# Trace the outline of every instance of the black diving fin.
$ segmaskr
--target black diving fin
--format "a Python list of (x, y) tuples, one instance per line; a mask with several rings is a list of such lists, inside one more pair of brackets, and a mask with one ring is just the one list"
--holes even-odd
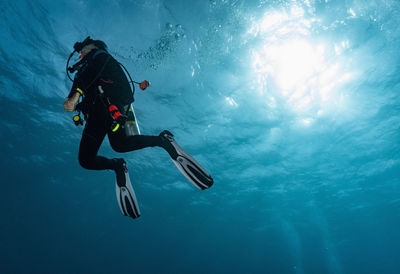
[(173, 162), (183, 175), (194, 185), (198, 188), (202, 190), (210, 188), (213, 184), (213, 179), (209, 173), (189, 154), (182, 149), (177, 143), (173, 137), (172, 133), (166, 130), (164, 130), (160, 135), (163, 139), (163, 147), (167, 150), (170, 155)]

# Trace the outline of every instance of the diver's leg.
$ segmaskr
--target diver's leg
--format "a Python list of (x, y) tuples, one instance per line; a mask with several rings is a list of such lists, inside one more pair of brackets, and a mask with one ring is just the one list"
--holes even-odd
[(206, 189), (212, 186), (213, 180), (210, 174), (203, 168), (200, 165), (196, 160), (179, 146), (173, 137), (173, 134), (166, 130), (161, 132), (159, 136), (145, 136), (141, 135), (131, 136), (125, 136), (124, 132), (122, 131), (118, 133), (109, 133), (108, 135), (110, 143), (113, 149), (118, 152), (126, 152), (144, 148), (147, 147), (152, 147), (156, 146), (164, 148), (169, 154), (173, 162), (185, 177), (197, 187), (200, 189)]
[(80, 165), (86, 169), (94, 170), (98, 170), (115, 169), (117, 164), (115, 159), (109, 159), (105, 157), (97, 155), (100, 147), (103, 141), (107, 131), (104, 127), (104, 122), (93, 120), (88, 121), (83, 132), (82, 137), (80, 144), (79, 151), (79, 161)]
[(94, 170), (98, 170), (113, 169), (113, 163), (111, 160), (101, 156), (98, 156), (97, 154), (105, 135), (93, 135), (85, 131), (84, 130), (80, 144), (79, 151), (79, 162), (82, 167), (86, 169)]
[(150, 147), (162, 147), (162, 140), (160, 136), (152, 136), (142, 135), (126, 136), (122, 129), (118, 132), (108, 134), (109, 141), (112, 148), (117, 152), (128, 152), (145, 148)]
[(121, 185), (125, 185), (125, 174), (127, 171), (125, 160), (121, 158), (115, 158), (111, 159), (101, 156), (97, 155), (99, 149), (106, 134), (106, 130), (102, 130), (98, 127), (91, 127), (90, 124), (87, 124), (82, 136), (79, 151), (79, 159), (80, 165), (86, 169), (95, 170), (114, 170), (117, 176), (117, 180)]

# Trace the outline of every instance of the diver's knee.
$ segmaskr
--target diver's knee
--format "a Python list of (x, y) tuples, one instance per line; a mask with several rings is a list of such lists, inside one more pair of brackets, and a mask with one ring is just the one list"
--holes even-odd
[(111, 148), (116, 152), (121, 153), (126, 151), (124, 150), (122, 145), (118, 142), (110, 142)]
[(86, 157), (81, 156), (83, 155), (79, 155), (78, 159), (79, 163), (81, 166), (82, 167), (86, 169), (90, 169), (90, 160)]

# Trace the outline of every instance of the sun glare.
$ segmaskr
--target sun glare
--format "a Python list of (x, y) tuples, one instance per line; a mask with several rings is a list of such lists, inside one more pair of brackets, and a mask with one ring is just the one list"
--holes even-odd
[(252, 49), (253, 69), (257, 76), (261, 95), (266, 96), (268, 102), (275, 101), (274, 97), (284, 98), (288, 105), (299, 115), (303, 115), (302, 121), (306, 125), (312, 125), (311, 121), (326, 112), (324, 108), (325, 104), (332, 103), (335, 96), (335, 91), (339, 85), (350, 78), (350, 74), (344, 72), (338, 57), (349, 47), (349, 41), (342, 41), (334, 45), (330, 45), (326, 42), (312, 40), (311, 35), (311, 28), (314, 23), (319, 21), (314, 18), (305, 19), (305, 12), (301, 7), (291, 7), (288, 12), (269, 12), (259, 21), (255, 21), (249, 32), (263, 46)]

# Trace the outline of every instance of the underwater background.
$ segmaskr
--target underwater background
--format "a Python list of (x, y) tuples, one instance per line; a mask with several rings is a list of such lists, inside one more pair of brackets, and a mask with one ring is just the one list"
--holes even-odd
[[(400, 273), (400, 51), (400, 2), (393, 0), (213, 0), (181, 1), (141, 0), (133, 1), (23, 0), (11, 1), (1, 0), (0, 5), (0, 147), (1, 151), (0, 230), (0, 273)], [(179, 144), (195, 157), (214, 177), (214, 187), (204, 191), (198, 190), (185, 179), (162, 149), (150, 148), (124, 154), (143, 216), (135, 220), (122, 215), (116, 199), (114, 174), (110, 171), (91, 171), (80, 168), (77, 156), (82, 127), (76, 127), (72, 121), (73, 114), (64, 112), (62, 104), (72, 85), (65, 73), (66, 62), (75, 42), (89, 36), (106, 42), (112, 55), (125, 65), (135, 81), (150, 80), (151, 86), (145, 91), (136, 89), (134, 106), (142, 134), (157, 135), (166, 128), (173, 132)], [(105, 140), (99, 153), (108, 157), (120, 157)]]

